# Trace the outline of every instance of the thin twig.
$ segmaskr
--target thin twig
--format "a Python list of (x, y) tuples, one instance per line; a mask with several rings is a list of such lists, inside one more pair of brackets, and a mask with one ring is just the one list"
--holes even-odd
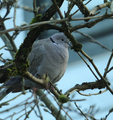
[(109, 59), (106, 67), (105, 70), (103, 77), (105, 78), (108, 72), (108, 69), (110, 65), (111, 61), (113, 57), (113, 49)]
[(60, 104), (62, 105), (59, 105), (59, 110), (57, 115), (56, 120), (58, 120), (59, 116), (61, 112), (62, 106), (64, 104)]
[(13, 118), (15, 114), (15, 111), (11, 117), (11, 120), (13, 120)]
[(99, 5), (98, 5), (95, 7), (90, 11), (90, 15), (94, 15), (95, 12), (103, 8), (108, 7), (110, 8), (110, 2), (106, 2), (106, 3)]
[[(69, 16), (72, 16), (78, 12), (79, 10), (80, 9), (77, 10), (73, 13)], [(86, 5), (93, 0), (89, 0), (89, 1), (84, 4)]]
[(97, 41), (92, 37), (77, 30), (75, 31), (77, 32), (84, 36), (85, 37), (89, 38), (89, 41), (99, 45), (100, 46), (105, 49), (111, 52), (111, 50)]
[[(54, 99), (56, 102), (59, 107), (60, 105), (58, 101), (55, 96), (54, 96), (48, 91), (47, 91)], [(72, 120), (71, 116), (65, 111), (63, 107), (60, 108), (64, 111), (64, 112), (70, 119), (71, 120)], [(59, 113), (60, 115), (60, 112)]]
[[(54, 103), (53, 105), (49, 99), (48, 99), (47, 95), (42, 92), (41, 90), (37, 90), (37, 94), (41, 100), (42, 101), (46, 104), (46, 107), (50, 110), (52, 115), (55, 117), (56, 117), (57, 112), (58, 114), (58, 110), (54, 105)], [(61, 113), (59, 117), (59, 118), (63, 120), (65, 120), (65, 118)], [(51, 94), (50, 93), (50, 95), (51, 95)], [(55, 97), (54, 96), (54, 98), (55, 98)], [(56, 101), (57, 101), (57, 100), (56, 99)], [(72, 120), (72, 119), (71, 118), (71, 120)]]
[(74, 103), (77, 108), (86, 119), (87, 120), (89, 120), (87, 117), (78, 106), (75, 101)]
[[(98, 16), (89, 17), (81, 18), (77, 18), (77, 19), (75, 18), (71, 19), (67, 18), (64, 18), (60, 20), (54, 20), (44, 21), (32, 24), (27, 26), (23, 26), (14, 28), (11, 28), (6, 30), (0, 31), (0, 35), (5, 33), (17, 30), (18, 31), (22, 31), (30, 29), (35, 28), (41, 25), (52, 23), (61, 23), (65, 21), (75, 21), (84, 20), (91, 19), (100, 18), (104, 16), (102, 15)], [(113, 13), (111, 14), (107, 14), (108, 16), (108, 18), (113, 15)], [(73, 30), (74, 28), (70, 31), (75, 31)], [(106, 18), (106, 17), (105, 16), (105, 18)]]
[(91, 59), (83, 50), (79, 51), (87, 58), (92, 65), (99, 76), (100, 76), (101, 79), (101, 81), (102, 79), (105, 84), (107, 88), (111, 93), (112, 95), (113, 93), (113, 92), (111, 88), (109, 86), (108, 82), (106, 80), (101, 74), (96, 66), (93, 61), (93, 59)]
[(43, 117), (39, 106), (39, 102), (37, 98), (37, 96), (34, 102), (38, 104), (36, 105), (39, 113), (39, 114), (38, 118), (39, 116), (41, 120), (43, 120)]
[(1, 47), (0, 46), (0, 50), (8, 46), (5, 45)]
[(31, 12), (36, 11), (34, 12), (39, 12), (37, 11), (41, 8), (39, 7), (37, 7), (35, 11), (34, 9), (29, 7), (30, 6), (24, 6), (26, 5), (23, 6), (17, 5), (17, 8), (20, 8), (27, 11)]
[(28, 111), (26, 116), (24, 120), (26, 120), (29, 116), (30, 114), (37, 104), (38, 100), (32, 108), (31, 106), (31, 110)]
[(57, 4), (56, 0), (52, 0), (54, 4), (57, 9), (58, 12), (61, 19), (63, 19), (63, 16), (60, 10), (58, 5)]
[(108, 116), (112, 113), (113, 113), (113, 108), (111, 108), (108, 113), (105, 117), (105, 120), (107, 120)]
[(16, 26), (16, 22), (15, 24), (16, 20), (16, 14), (17, 4), (17, 0), (16, 0), (14, 4), (14, 17), (13, 17), (14, 29)]
[(99, 91), (98, 93), (94, 93), (90, 94), (91, 93), (87, 94), (84, 94), (79, 91), (77, 91), (80, 95), (87, 96), (98, 95), (103, 93), (109, 90), (107, 90), (107, 89), (103, 91)]
[(88, 67), (93, 74), (98, 81), (99, 79), (94, 72), (89, 65), (85, 60), (80, 54), (78, 51), (78, 54)]
[(36, 17), (37, 14), (36, 9), (36, 0), (33, 0), (33, 8), (34, 16)]
[(113, 71), (113, 67), (111, 67), (107, 72), (107, 73), (111, 71), (112, 69)]
[[(26, 101), (32, 98), (32, 94), (30, 97), (23, 101), (19, 103), (18, 104), (13, 106), (13, 107), (8, 108), (10, 109), (6, 109), (2, 111), (0, 111), (0, 115), (2, 113), (4, 113), (8, 111), (18, 107), (26, 105), (25, 104), (25, 102)], [(28, 103), (28, 105), (32, 103), (33, 101), (29, 102), (26, 103), (27, 105)], [(9, 101), (12, 101), (12, 99), (8, 101), (6, 101), (7, 104)], [(18, 97), (17, 95), (16, 97)], [(22, 94), (22, 93), (21, 92), (21, 94)], [(13, 97), (13, 99), (14, 99), (14, 98)], [(5, 102), (4, 102), (4, 103), (5, 103)]]

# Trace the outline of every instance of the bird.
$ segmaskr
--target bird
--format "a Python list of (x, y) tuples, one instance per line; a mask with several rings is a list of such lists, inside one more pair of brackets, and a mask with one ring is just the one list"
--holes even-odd
[[(44, 74), (46, 74), (48, 75), (50, 80), (53, 84), (57, 82), (61, 79), (64, 74), (66, 70), (67, 65), (69, 57), (69, 53), (68, 48), (71, 47), (71, 44), (69, 40), (65, 35), (64, 33), (56, 33), (50, 37), (46, 39), (41, 39), (34, 42), (32, 46), (32, 49), (28, 56), (29, 65), (28, 72), (29, 72), (34, 76), (39, 78), (43, 78)], [(20, 76), (14, 76), (3, 85), (0, 91), (0, 100), (2, 100), (5, 96), (11, 92), (18, 92), (22, 91), (22, 77)], [(40, 85), (26, 78), (24, 78), (25, 82), (25, 84), (24, 88), (26, 89), (30, 89), (37, 88), (42, 89)]]

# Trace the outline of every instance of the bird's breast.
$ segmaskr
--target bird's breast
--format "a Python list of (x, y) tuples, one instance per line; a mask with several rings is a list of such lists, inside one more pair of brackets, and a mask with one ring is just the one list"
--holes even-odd
[(69, 55), (68, 50), (68, 49), (64, 47), (58, 46), (56, 47), (54, 47), (50, 49), (48, 49), (47, 54), (48, 57), (46, 58), (53, 58), (48, 60), (51, 62), (52, 61), (61, 63), (65, 63), (66, 62), (67, 64)]

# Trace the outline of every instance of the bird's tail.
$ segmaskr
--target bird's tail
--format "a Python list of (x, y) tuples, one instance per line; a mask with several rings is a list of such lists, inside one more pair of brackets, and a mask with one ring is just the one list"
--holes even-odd
[(0, 101), (12, 91), (8, 92), (9, 90), (8, 91), (9, 88), (1, 88), (0, 93)]
[[(13, 77), (7, 82), (3, 85), (2, 86), (0, 89), (0, 101), (11, 92), (14, 91), (15, 93), (15, 89), (18, 89), (20, 87), (21, 90), (21, 84), (20, 83), (22, 80), (22, 78), (18, 76), (14, 77)], [(16, 92), (18, 92), (17, 90)]]

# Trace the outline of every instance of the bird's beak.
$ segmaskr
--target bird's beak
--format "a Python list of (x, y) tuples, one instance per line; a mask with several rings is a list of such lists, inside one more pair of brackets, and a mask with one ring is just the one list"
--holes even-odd
[(70, 41), (68, 44), (71, 49), (73, 46)]

